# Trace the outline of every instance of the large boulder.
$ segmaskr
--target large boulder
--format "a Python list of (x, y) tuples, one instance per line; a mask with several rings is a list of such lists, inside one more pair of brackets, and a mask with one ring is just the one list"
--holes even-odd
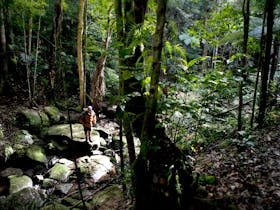
[(50, 121), (48, 117), (44, 112), (40, 110), (29, 109), (25, 109), (16, 114), (16, 124), (21, 128), (36, 132), (38, 132), (44, 127), (48, 126), (50, 123)]
[[(46, 196), (44, 193), (37, 190), (31, 187), (28, 187), (8, 196), (7, 197), (3, 203), (0, 202), (0, 209), (10, 209), (16, 210), (29, 209), (40, 209), (40, 208), (43, 204), (45, 200)], [(2, 208), (1, 207), (2, 204)]]
[(28, 148), (26, 153), (28, 158), (29, 157), (32, 160), (37, 161), (41, 163), (46, 163), (47, 161), (47, 156), (46, 156), (44, 148), (39, 145), (32, 145), (32, 146)]
[(46, 106), (45, 108), (44, 106), (44, 111), (49, 118), (50, 119), (50, 123), (55, 124), (56, 124), (61, 121), (66, 119), (66, 117), (61, 113), (57, 107), (53, 106)]
[(25, 175), (20, 175), (22, 176), (11, 176), (9, 177), (10, 181), (10, 188), (9, 193), (12, 194), (18, 192), (23, 189), (25, 188), (32, 187), (33, 187), (33, 182), (31, 178)]
[[(7, 156), (6, 158), (8, 159), (11, 154), (16, 153), (17, 156), (21, 157), (25, 155), (27, 148), (28, 148), (34, 143), (33, 136), (26, 130), (20, 130), (14, 134), (9, 143), (10, 144), (6, 144), (6, 146), (5, 150), (7, 150), (7, 152), (5, 152)], [(10, 146), (11, 148), (8, 147)]]
[(119, 204), (123, 201), (124, 198), (121, 186), (119, 185), (114, 184), (97, 193), (93, 196), (93, 198), (90, 203), (94, 206), (98, 208), (96, 209), (103, 210), (114, 209), (118, 209), (120, 208)]
[(73, 172), (72, 170), (65, 165), (60, 163), (56, 163), (49, 171), (50, 178), (58, 181), (65, 182), (68, 180), (70, 176)]
[(73, 124), (64, 124), (54, 125), (50, 127), (43, 129), (41, 134), (44, 138), (53, 137), (60, 137), (64, 136), (69, 138), (67, 139), (71, 139), (71, 128), (72, 130), (72, 137), (74, 141), (85, 141), (85, 136), (84, 132), (83, 127), (81, 124), (77, 123)]
[(109, 174), (113, 174), (116, 172), (114, 164), (111, 162), (110, 157), (103, 155), (93, 155), (91, 156), (85, 156), (77, 159), (77, 164), (81, 172), (81, 173), (89, 175), (93, 180), (94, 182), (98, 182), (105, 179), (109, 177)]
[[(92, 130), (92, 134), (91, 141), (86, 142), (83, 126), (78, 123), (73, 124), (66, 124), (54, 125), (48, 128), (45, 128), (42, 132), (42, 136), (48, 143), (47, 147), (49, 151), (57, 155), (62, 153), (65, 157), (70, 158), (75, 157), (79, 157), (92, 154), (92, 150), (98, 149), (103, 139), (100, 136), (98, 131)], [(70, 135), (72, 130), (72, 136)]]

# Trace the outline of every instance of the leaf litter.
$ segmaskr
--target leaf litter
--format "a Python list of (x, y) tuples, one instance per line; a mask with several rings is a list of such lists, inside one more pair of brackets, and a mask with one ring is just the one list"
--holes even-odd
[(268, 131), (267, 130), (257, 131), (254, 133), (255, 139), (248, 144), (243, 140), (236, 141), (226, 140), (214, 142), (204, 150), (197, 154), (195, 166), (195, 172), (201, 175), (208, 176), (216, 176), (216, 182), (211, 184), (207, 183), (203, 186), (207, 194), (205, 199), (212, 201), (222, 201), (224, 209), (257, 210), (276, 210), (280, 209), (280, 125), (277, 125)]

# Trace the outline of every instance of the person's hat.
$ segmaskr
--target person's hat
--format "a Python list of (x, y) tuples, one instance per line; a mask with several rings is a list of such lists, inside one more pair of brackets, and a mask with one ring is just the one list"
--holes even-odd
[(92, 106), (88, 106), (88, 110), (92, 110)]

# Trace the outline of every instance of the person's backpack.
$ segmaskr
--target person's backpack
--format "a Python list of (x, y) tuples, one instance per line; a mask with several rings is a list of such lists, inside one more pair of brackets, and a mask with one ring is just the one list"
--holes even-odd
[(83, 124), (83, 116), (87, 113), (85, 107), (83, 110), (79, 115), (78, 121), (82, 124)]

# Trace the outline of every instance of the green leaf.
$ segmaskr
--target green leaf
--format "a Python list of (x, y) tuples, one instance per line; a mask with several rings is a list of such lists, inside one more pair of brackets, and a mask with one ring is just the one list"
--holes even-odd
[(133, 76), (131, 72), (127, 70), (123, 70), (122, 72), (122, 76), (123, 80), (127, 80), (133, 77)]

